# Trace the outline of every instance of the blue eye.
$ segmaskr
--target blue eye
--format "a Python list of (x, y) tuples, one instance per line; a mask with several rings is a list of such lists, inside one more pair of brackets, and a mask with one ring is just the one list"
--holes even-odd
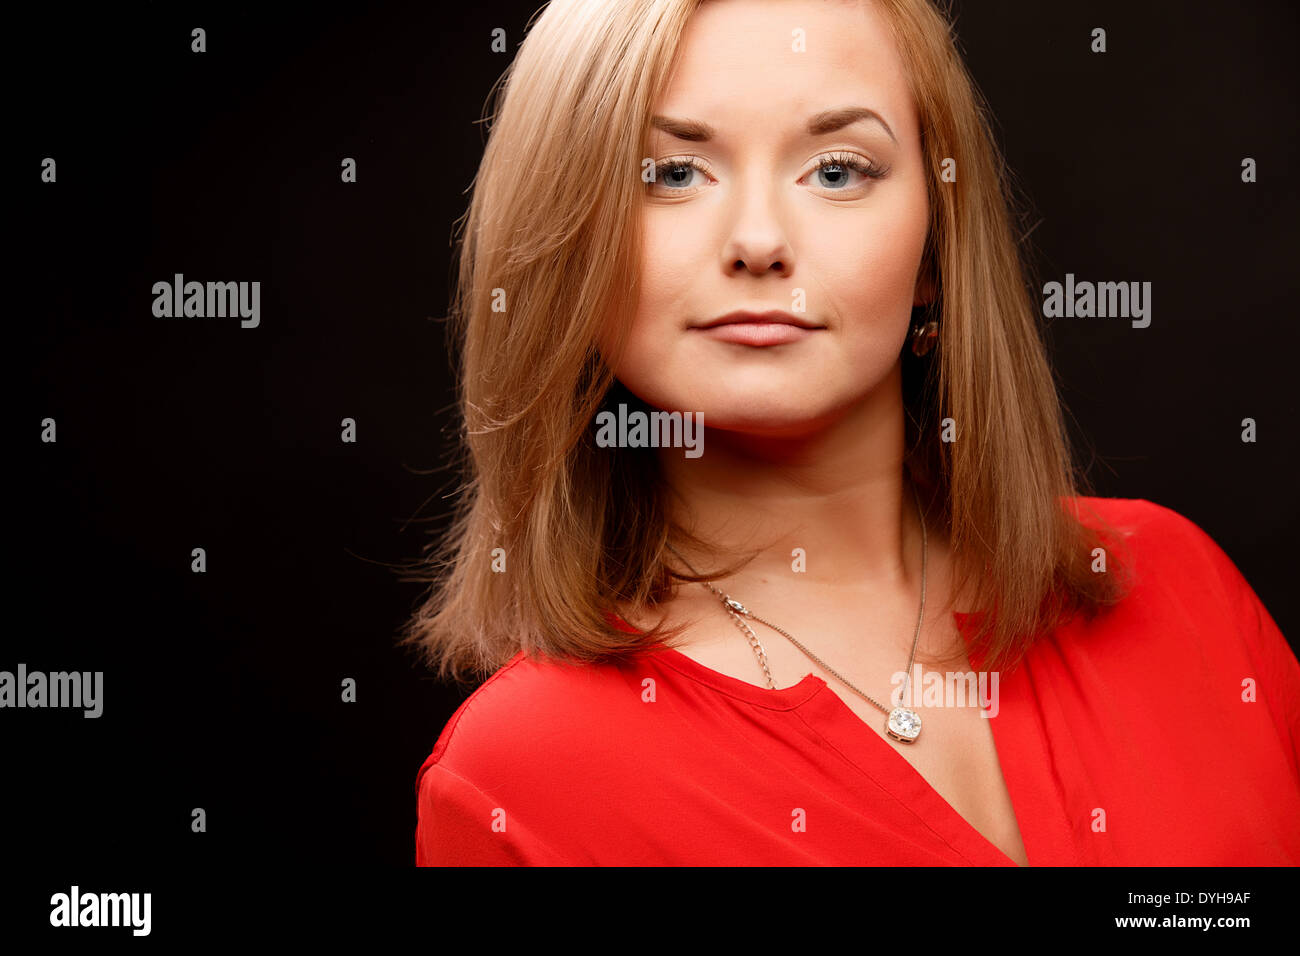
[[(857, 173), (865, 180), (879, 180), (888, 174), (889, 166), (879, 166), (852, 154), (834, 153), (820, 158), (811, 175), (830, 180), (816, 182), (817, 187), (831, 191), (845, 191), (853, 186), (850, 173)], [(697, 158), (691, 157), (665, 160), (656, 164), (654, 185), (663, 186), (667, 192), (684, 191), (696, 185), (694, 181), (696, 172), (707, 174), (708, 170)]]
[(845, 154), (836, 154), (820, 159), (818, 165), (813, 171), (814, 175), (820, 176), (831, 172), (834, 177), (833, 183), (818, 183), (824, 188), (837, 192), (850, 180), (847, 170), (852, 170), (867, 179), (880, 179), (888, 172), (887, 168), (877, 166), (873, 163), (865, 162), (854, 156)]
[(683, 182), (678, 174), (685, 170), (688, 180), (693, 173), (706, 171), (693, 159), (688, 161), (676, 160), (670, 160), (655, 165), (655, 182), (661, 184), (668, 184), (677, 188), (681, 188), (691, 185), (690, 181)]

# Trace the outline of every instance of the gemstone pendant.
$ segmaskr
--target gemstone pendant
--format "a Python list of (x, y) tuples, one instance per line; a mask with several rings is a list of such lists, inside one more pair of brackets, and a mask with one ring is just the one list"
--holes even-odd
[(887, 721), (886, 729), (889, 736), (904, 743), (911, 743), (915, 741), (921, 731), (921, 719), (914, 711), (898, 706), (889, 713)]

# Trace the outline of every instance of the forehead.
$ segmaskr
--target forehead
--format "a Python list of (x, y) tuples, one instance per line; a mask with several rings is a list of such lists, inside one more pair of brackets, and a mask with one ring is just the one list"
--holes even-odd
[(725, 136), (729, 129), (772, 127), (783, 122), (797, 122), (828, 107), (851, 103), (866, 106), (881, 114), (899, 137), (916, 135), (916, 121), (904, 63), (886, 21), (868, 0), (704, 0), (687, 25), (668, 86), (655, 112), (688, 116), (711, 123)]

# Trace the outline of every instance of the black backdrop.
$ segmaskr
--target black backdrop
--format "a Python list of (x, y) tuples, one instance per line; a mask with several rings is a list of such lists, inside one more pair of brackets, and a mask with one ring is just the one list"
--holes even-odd
[[(437, 684), (394, 646), (395, 632), (422, 593), (386, 565), (411, 560), (445, 515), (446, 457), (456, 425), (443, 323), (452, 272), (451, 238), (483, 145), (482, 103), (510, 55), (489, 52), (491, 29), (503, 27), (514, 50), (535, 3), (496, 1), (471, 5), (408, 4), (332, 11), (159, 5), (95, 14), (28, 8), (10, 26), (11, 54), (26, 63), (10, 97), (11, 283), (19, 288), (8, 352), (19, 386), (4, 421), (15, 475), (10, 612), (0, 669), (104, 671), (104, 716), (36, 709), (0, 711), (9, 778), (3, 787), (10, 852), (89, 867), (182, 865), (212, 870), (285, 861), (409, 865), (413, 860), (415, 772), (463, 693)], [(1236, 562), (1293, 643), (1300, 631), (1294, 590), (1297, 252), (1295, 7), (1290, 3), (1214, 4), (959, 2), (957, 34), (1031, 209), (1029, 242), (1039, 277), (1151, 281), (1152, 325), (1134, 330), (1126, 320), (1055, 319), (1046, 331), (1073, 431), (1098, 495), (1153, 499), (1206, 528)], [(237, 319), (154, 318), (152, 284), (180, 273), (201, 281), (261, 281), (261, 326), (242, 329)], [(1092, 27), (1107, 28), (1108, 53), (1089, 52)], [(342, 158), (357, 159), (358, 183), (339, 182)], [(190, 53), (192, 27), (206, 28), (208, 53)], [(192, 808), (207, 810), (208, 834), (191, 833)], [(1242, 158), (1257, 159), (1258, 183), (1241, 182)], [(358, 442), (340, 442), (342, 418), (356, 419)], [(1242, 418), (1257, 419), (1258, 442), (1241, 442)], [(190, 572), (193, 547), (206, 548), (207, 573)], [(57, 184), (40, 182), (43, 158), (57, 160)], [(340, 702), (341, 680), (357, 680), (357, 703)], [(39, 440), (44, 418), (57, 420), (57, 444)]]

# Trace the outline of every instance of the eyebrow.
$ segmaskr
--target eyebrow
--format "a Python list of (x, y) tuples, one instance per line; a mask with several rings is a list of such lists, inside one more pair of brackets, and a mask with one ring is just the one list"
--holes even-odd
[[(896, 144), (897, 140), (886, 121), (876, 112), (868, 108), (856, 106), (846, 106), (823, 111), (809, 118), (806, 127), (809, 136), (820, 136), (835, 132), (855, 122), (869, 121), (878, 123)], [(716, 132), (713, 127), (703, 121), (655, 115), (651, 120), (652, 126), (679, 139), (692, 142), (705, 142), (715, 138)]]

